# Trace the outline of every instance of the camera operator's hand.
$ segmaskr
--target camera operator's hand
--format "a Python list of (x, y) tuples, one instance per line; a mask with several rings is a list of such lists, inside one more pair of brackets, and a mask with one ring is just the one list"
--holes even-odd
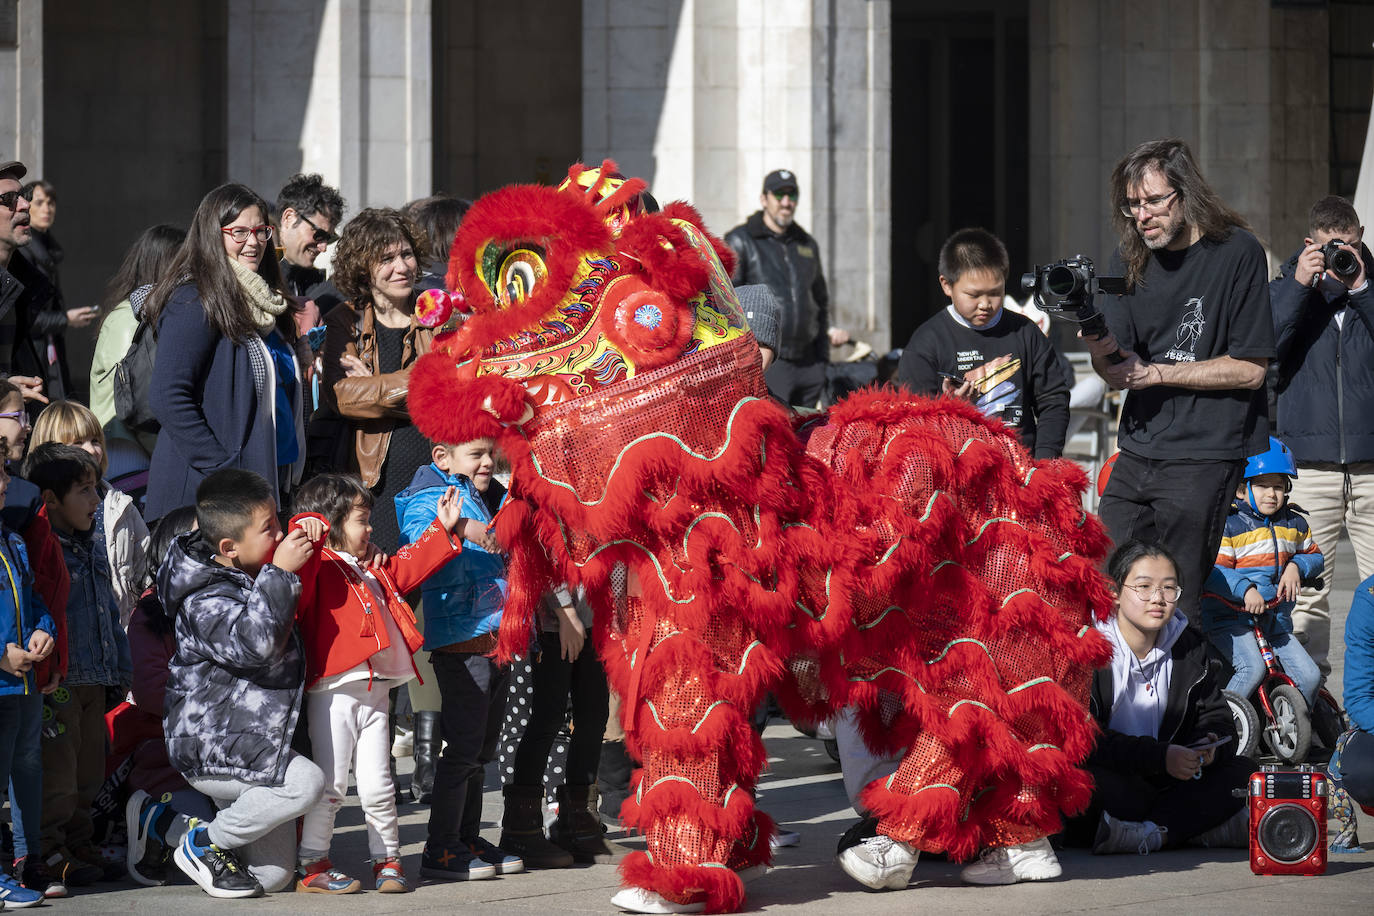
[(1314, 286), (1318, 278), (1324, 271), (1326, 266), (1321, 244), (1315, 242), (1310, 238), (1304, 238), (1305, 248), (1298, 257), (1294, 273), (1294, 280), (1303, 287), (1310, 288)]
[(1103, 338), (1086, 338), (1080, 330), (1077, 335), (1084, 343), (1091, 355), (1097, 358), (1104, 358), (1123, 349), (1112, 334), (1108, 333)]
[(1128, 353), (1122, 362), (1105, 367), (1105, 377), (1109, 384), (1117, 389), (1138, 390), (1156, 385), (1163, 384), (1163, 373), (1159, 366), (1144, 362), (1136, 353)]
[(959, 384), (947, 378), (941, 378), (942, 390), (942, 394), (952, 397), (968, 400), (973, 400), (977, 392), (972, 382), (966, 380)]

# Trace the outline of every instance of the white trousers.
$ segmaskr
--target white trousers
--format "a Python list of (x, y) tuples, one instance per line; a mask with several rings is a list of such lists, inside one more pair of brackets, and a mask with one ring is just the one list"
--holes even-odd
[(1295, 633), (1325, 676), (1332, 672), (1328, 659), (1331, 635), (1329, 596), (1336, 569), (1336, 550), (1342, 527), (1346, 529), (1354, 552), (1360, 581), (1374, 574), (1374, 462), (1344, 465), (1332, 464), (1302, 464), (1290, 495), (1290, 501), (1304, 511), (1317, 544), (1325, 558), (1322, 589), (1302, 589), (1292, 615)]
[(369, 692), (367, 679), (350, 682), (332, 690), (313, 691), (307, 694), (309, 730), (314, 760), (325, 775), (325, 790), (318, 803), (304, 816), (299, 853), (302, 862), (312, 862), (329, 854), (336, 815), (347, 795), (350, 768), (356, 755), (356, 782), (367, 829), (369, 851), (373, 860), (400, 856), (399, 829), (390, 765), (389, 689), (397, 684), (389, 680), (373, 680)]

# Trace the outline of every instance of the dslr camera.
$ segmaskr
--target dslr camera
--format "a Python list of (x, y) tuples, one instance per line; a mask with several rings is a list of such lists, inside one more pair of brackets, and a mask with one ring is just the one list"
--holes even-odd
[(1250, 865), (1253, 873), (1260, 875), (1319, 875), (1325, 873), (1327, 866), (1327, 810), (1329, 787), (1326, 775), (1313, 766), (1281, 767), (1267, 764), (1251, 775), (1248, 785), (1248, 799), (1250, 828)]
[[(1023, 274), (1021, 285), (1024, 292), (1030, 293), (1037, 307), (1053, 315), (1074, 321), (1080, 325), (1084, 337), (1097, 340), (1107, 336), (1108, 330), (1103, 316), (1092, 300), (1099, 293), (1122, 295), (1128, 292), (1124, 278), (1097, 276), (1092, 259), (1080, 254), (1045, 266), (1036, 266), (1033, 272)], [(1123, 361), (1126, 357), (1118, 351), (1108, 358), (1113, 364)]]
[(1346, 243), (1339, 239), (1331, 239), (1321, 249), (1327, 268), (1339, 277), (1347, 280), (1357, 275), (1360, 269), (1359, 256), (1353, 252), (1342, 247)]

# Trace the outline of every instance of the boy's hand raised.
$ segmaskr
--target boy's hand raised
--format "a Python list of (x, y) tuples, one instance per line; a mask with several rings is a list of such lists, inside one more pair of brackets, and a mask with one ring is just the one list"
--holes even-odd
[(291, 531), (277, 546), (272, 562), (279, 568), (292, 573), (300, 572), (314, 552), (313, 543), (302, 527), (294, 527)]
[[(437, 506), (436, 519), (445, 530), (452, 532), (464, 520), (461, 514), (461, 502), (458, 497), (456, 487), (450, 486), (440, 498)], [(459, 531), (460, 537), (463, 532)]]

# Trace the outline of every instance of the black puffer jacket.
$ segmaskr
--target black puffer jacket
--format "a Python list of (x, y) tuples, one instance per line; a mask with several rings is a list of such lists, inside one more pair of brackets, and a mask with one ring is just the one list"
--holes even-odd
[[(1284, 264), (1279, 277), (1270, 282), (1270, 296), (1277, 344), (1278, 396), (1277, 436), (1291, 448), (1299, 462), (1353, 463), (1374, 461), (1374, 335), (1374, 282), (1355, 294), (1343, 292), (1330, 302), (1320, 289), (1303, 287), (1292, 278), (1300, 250)], [(1361, 246), (1367, 276), (1374, 275), (1374, 257), (1368, 247)], [(1341, 308), (1348, 309), (1339, 329), (1332, 316)]]
[(282, 785), (303, 695), (304, 657), (295, 622), (301, 583), (297, 576), (268, 564), (253, 581), (242, 571), (215, 562), (212, 548), (196, 531), (175, 538), (158, 576), (158, 591), (168, 616), (174, 620), (177, 649), (170, 663), (165, 695), (165, 732), (169, 761), (186, 777), (227, 777), (255, 784)]
[(1197, 627), (1190, 624), (1179, 635), (1170, 650), (1173, 665), (1165, 708), (1158, 731), (1159, 738), (1128, 735), (1109, 729), (1114, 692), (1113, 673), (1111, 665), (1095, 671), (1090, 694), (1090, 712), (1103, 730), (1087, 764), (1144, 776), (1160, 775), (1166, 772), (1166, 752), (1170, 744), (1190, 745), (1205, 739), (1209, 732), (1221, 737), (1230, 735), (1232, 740), (1216, 748), (1216, 760), (1234, 756), (1236, 748), (1234, 722), (1222, 693), (1220, 664), (1209, 652), (1207, 639)]
[(829, 298), (816, 240), (794, 223), (780, 235), (776, 235), (764, 224), (762, 211), (757, 211), (742, 225), (731, 230), (724, 238), (738, 257), (732, 280), (735, 285), (766, 284), (779, 301), (778, 358), (801, 363), (828, 362)]

